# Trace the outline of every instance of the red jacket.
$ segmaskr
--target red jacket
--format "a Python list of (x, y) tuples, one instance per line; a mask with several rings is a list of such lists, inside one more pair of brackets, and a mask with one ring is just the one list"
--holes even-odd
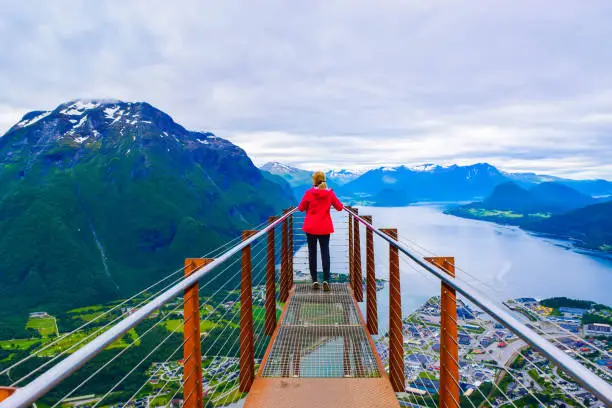
[(333, 233), (334, 229), (330, 213), (330, 209), (332, 205), (338, 211), (342, 210), (343, 206), (331, 189), (321, 189), (314, 187), (306, 191), (298, 207), (299, 211), (306, 211), (306, 215), (303, 226), (303, 231), (314, 235), (325, 235)]

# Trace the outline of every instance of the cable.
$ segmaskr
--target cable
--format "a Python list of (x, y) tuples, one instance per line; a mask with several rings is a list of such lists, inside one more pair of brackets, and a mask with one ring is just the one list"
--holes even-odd
[[(113, 361), (121, 355), (134, 344), (162, 322), (172, 315), (172, 313), (179, 309), (182, 306), (179, 304), (169, 313), (161, 319), (154, 325), (125, 348), (123, 349), (109, 361), (101, 367), (93, 374), (86, 379), (68, 394), (58, 401), (55, 406), (60, 403), (71, 395), (83, 385), (90, 380)], [(143, 358), (125, 377), (123, 377), (119, 382), (115, 384), (113, 390), (117, 386), (139, 366), (144, 360)], [(212, 279), (209, 283), (215, 280), (236, 263), (239, 260), (237, 259), (229, 265), (219, 274)], [(177, 326), (155, 349), (155, 350), (162, 344), (172, 335), (176, 332), (180, 326)], [(218, 291), (231, 281), (229, 278), (222, 287), (217, 290)], [(110, 392), (110, 390), (102, 399), (98, 401), (98, 405)], [(146, 359), (151, 354), (151, 353), (144, 358)]]
[[(0, 375), (7, 373), (12, 369), (20, 365), (72, 335), (111, 313), (145, 292), (184, 270), (185, 267), (183, 266), (127, 299), (112, 308), (97, 316), (93, 319), (85, 323), (79, 327), (47, 344), (30, 354), (26, 357), (5, 369), (0, 371)], [(122, 318), (121, 315), (94, 332), (79, 341), (66, 350), (57, 355), (26, 375), (14, 382), (11, 386), (14, 386), (34, 374), (74, 348), (93, 336), (99, 333), (109, 326)], [(173, 285), (182, 279), (182, 276), (162, 289), (141, 302), (136, 307), (143, 305), (149, 300)], [(220, 250), (241, 237), (232, 239), (232, 240), (210, 251), (202, 256), (203, 258)]]
[[(507, 372), (514, 379), (517, 384), (521, 384), (512, 373), (505, 367), (499, 367)], [(531, 396), (543, 405), (541, 401), (528, 389), (525, 386), (525, 388)], [(487, 330), (480, 322), (478, 319), (474, 319), (477, 323), (483, 330)], [(529, 361), (526, 356), (524, 356), (518, 349), (516, 352), (527, 361)], [(473, 341), (474, 337), (470, 335), (469, 331), (464, 331)], [(409, 264), (414, 270), (422, 274), (422, 271), (417, 270), (413, 265)], [(537, 366), (533, 366), (538, 370), (543, 373)], [(427, 326), (422, 320), (421, 319), (421, 323), (425, 326)], [(503, 341), (504, 339), (498, 337), (498, 340)], [(502, 393), (503, 391), (497, 387)]]
[[(151, 377), (158, 374), (160, 370), (160, 368), (148, 378), (145, 382), (125, 403), (129, 403), (144, 387), (149, 382)], [(232, 295), (230, 290), (222, 301), (218, 303), (216, 307), (212, 313), (216, 312), (227, 299)], [(226, 325), (222, 332), (211, 346), (214, 346), (219, 339), (224, 337), (223, 333), (231, 327)], [(153, 398), (154, 400), (161, 392), (172, 380), (168, 380), (164, 386), (160, 390)], [(184, 345), (180, 345), (165, 361), (166, 362)], [(224, 320), (223, 319), (231, 309), (228, 308), (222, 316), (221, 315), (220, 321)], [(263, 248), (254, 256), (252, 256), (254, 259), (262, 253), (265, 248)], [(264, 259), (258, 262), (256, 266), (252, 267), (254, 269), (260, 266)], [(219, 292), (221, 288), (215, 292), (212, 296), (213, 297)], [(236, 263), (238, 259), (232, 263), (232, 265)]]

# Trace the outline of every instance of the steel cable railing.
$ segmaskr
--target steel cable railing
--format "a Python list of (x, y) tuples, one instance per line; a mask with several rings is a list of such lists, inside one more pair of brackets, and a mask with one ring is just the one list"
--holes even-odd
[[(417, 316), (416, 320), (421, 322), (424, 329), (428, 331), (428, 337), (424, 336), (417, 326), (414, 326), (418, 333), (421, 338), (435, 338), (435, 335), (432, 330), (429, 330), (427, 325), (419, 318)], [(429, 393), (428, 388), (421, 377), (418, 374), (414, 381), (421, 385), (421, 389)], [(400, 257), (399, 261), (413, 268), (415, 271), (420, 272), (417, 268), (414, 268), (414, 266), (407, 262), (405, 258)], [(494, 386), (498, 388), (504, 396), (508, 402), (512, 403), (512, 402), (498, 386), (494, 382)], [(375, 257), (377, 264), (383, 264), (381, 260), (380, 261), (380, 256), (375, 253), (374, 257)], [(486, 402), (487, 398), (477, 386), (476, 391), (479, 392)], [(422, 350), (418, 350), (418, 355), (422, 354), (426, 351)], [(437, 406), (436, 402), (432, 399), (433, 406)], [(474, 405), (469, 398), (468, 401), (473, 407)], [(459, 361), (454, 361), (457, 366), (459, 367)], [(408, 344), (408, 346), (409, 349), (416, 350)], [(395, 313), (388, 309), (387, 310), (388, 313)], [(398, 316), (401, 321), (403, 322), (402, 316)], [(461, 388), (459, 383), (456, 383), (457, 387)], [(457, 406), (459, 406), (459, 402), (455, 401)], [(516, 408), (518, 408), (513, 404), (511, 404)], [(411, 316), (415, 316), (414, 314)], [(454, 381), (454, 379), (450, 378)]]
[[(185, 267), (182, 267), (173, 272), (127, 299), (91, 319), (75, 329), (42, 346), (41, 348), (34, 351), (24, 358), (12, 364), (8, 367), (0, 371), (0, 375), (5, 374), (24, 363), (68, 338), (76, 333), (81, 331), (107, 316), (114, 311), (129, 303), (132, 300), (145, 293), (149, 290), (170, 278), (183, 271)], [(96, 327), (96, 331), (90, 334), (53, 357), (53, 358), (12, 383), (11, 386), (15, 386), (58, 359), (62, 356), (68, 353), (87, 340), (102, 332), (107, 327), (120, 320), (122, 316), (121, 315), (101, 327)], [(166, 286), (142, 301), (134, 307), (138, 307), (165, 290), (180, 281), (183, 277), (179, 277)], [(216, 249), (224, 248), (225, 244)]]
[[(498, 383), (494, 381), (493, 384), (497, 390), (505, 397), (507, 402), (516, 407), (516, 405), (512, 399), (496, 384)], [(429, 329), (429, 325), (424, 322), (423, 320), (418, 317), (418, 314), (411, 315), (417, 318), (412, 320), (418, 321), (422, 324), (423, 328), (429, 332), (429, 337), (432, 338), (433, 331)], [(418, 273), (432, 279), (434, 278), (429, 275), (426, 275), (420, 270), (416, 268), (412, 264), (408, 262), (402, 257), (402, 261), (413, 269)], [(536, 401), (544, 406), (544, 403), (534, 394), (528, 389), (524, 387), (528, 394)], [(505, 367), (498, 367), (506, 371), (515, 380), (517, 384), (521, 384), (512, 373)], [(475, 389), (479, 392), (483, 398), (484, 401), (488, 401), (488, 398), (482, 392), (479, 387)], [(475, 339), (469, 332), (464, 332), (473, 340)], [(418, 328), (418, 326), (414, 326), (418, 331), (420, 336), (424, 337)], [(474, 405), (470, 399), (466, 399), (473, 407)], [(585, 406), (576, 400), (575, 402), (582, 406)], [(484, 330), (486, 328), (479, 323)], [(459, 365), (459, 361), (455, 361), (456, 364)], [(519, 350), (519, 355), (523, 356), (522, 355)], [(459, 386), (458, 382), (456, 385)], [(420, 351), (421, 353), (424, 351)], [(539, 368), (535, 367), (539, 370)]]
[[(158, 326), (183, 306), (179, 304), (163, 318), (156, 323), (144, 333), (132, 341), (127, 347), (123, 349), (110, 360), (108, 361), (91, 375), (57, 402), (55, 403), (54, 407), (58, 405), (71, 396), (80, 388), (95, 377), (99, 373), (110, 364), (122, 355), (148, 333)], [(160, 347), (174, 334), (176, 333), (181, 326), (178, 326), (167, 336), (155, 346), (155, 348), (135, 365), (130, 372), (129, 372), (108, 391), (94, 406), (98, 405), (124, 380), (131, 374), (149, 357)], [(221, 276), (224, 276), (224, 272), (237, 263), (239, 259), (237, 259), (229, 265), (225, 267), (221, 273), (211, 279), (206, 283), (211, 283)], [(222, 287), (218, 288), (216, 292), (222, 291), (231, 280), (231, 276)], [(193, 316), (189, 316), (184, 322), (183, 324), (187, 323)]]
[(403, 244), (378, 231), (356, 214), (347, 210), (355, 219), (398, 250), (422, 268), (464, 296), (472, 303), (484, 310), (491, 316), (502, 323), (513, 332), (562, 368), (595, 395), (608, 404), (612, 404), (612, 387), (602, 379), (559, 350), (552, 344), (524, 325), (485, 296), (480, 291), (461, 279), (451, 277), (438, 267), (427, 263)]
[[(492, 382), (495, 389), (501, 393), (508, 403), (509, 403), (513, 406), (518, 408), (514, 402), (499, 385), (497, 381), (493, 380)], [(431, 336), (432, 330), (428, 329), (429, 325), (422, 320), (417, 313), (413, 314), (415, 320), (421, 323), (425, 329), (429, 331)], [(433, 279), (433, 277), (425, 275), (425, 274), (413, 265), (402, 258), (404, 263), (423, 276)], [(485, 396), (479, 388), (475, 389), (480, 393), (484, 400), (490, 402), (488, 396)], [(476, 340), (469, 332), (464, 330), (462, 333), (465, 333), (472, 340)], [(526, 389), (535, 399), (539, 401), (539, 400), (530, 390)], [(459, 366), (459, 361), (454, 362)], [(470, 398), (467, 400), (471, 402)], [(442, 313), (441, 309), (439, 313)], [(481, 328), (485, 329), (484, 327)]]
[[(126, 299), (109, 309), (99, 314), (75, 329), (61, 336), (37, 349), (24, 358), (12, 364), (8, 367), (0, 371), (0, 375), (7, 374), (13, 369), (21, 365), (45, 351), (83, 330), (117, 310), (161, 283), (183, 271), (185, 267), (183, 266), (127, 299)], [(89, 339), (94, 337), (121, 319), (124, 316), (120, 315), (100, 327), (96, 327), (94, 331), (67, 348), (61, 351), (45, 362), (17, 380), (12, 382), (11, 386), (14, 387), (25, 380), (51, 364), (78, 347)], [(138, 308), (173, 285), (179, 282), (183, 277), (181, 276), (149, 296), (133, 307)], [(202, 258), (214, 256), (227, 247), (239, 241), (240, 237), (231, 240), (210, 251), (206, 254), (202, 255)], [(259, 227), (265, 224), (260, 224)]]
[[(610, 376), (607, 372), (596, 364), (591, 361), (580, 354), (576, 354), (582, 361), (596, 370), (594, 371), (601, 373), (606, 376)], [(556, 345), (563, 350), (564, 346), (555, 336), (546, 336), (549, 335), (536, 325), (532, 325), (534, 330), (536, 330), (540, 334), (548, 337), (551, 342)], [(465, 273), (482, 284), (490, 290), (498, 293), (502, 293), (497, 290), (489, 285), (470, 274), (464, 269), (456, 267), (456, 269), (460, 271)], [(560, 327), (552, 322), (548, 320), (543, 320), (548, 323), (553, 323), (554, 326), (558, 327), (561, 331), (569, 336), (582, 342), (585, 340), (580, 338), (574, 334)], [(421, 246), (417, 246), (428, 252), (427, 256), (428, 255), (435, 255), (432, 251), (425, 249)], [(598, 351), (604, 351), (593, 345), (591, 346)], [(415, 268), (412, 268), (421, 273), (423, 272)], [(422, 253), (424, 252), (416, 250), (418, 252)], [(608, 352), (602, 354), (606, 355)]]
[[(146, 384), (149, 380), (148, 378), (147, 380), (132, 397), (126, 401), (126, 404), (130, 402), (135, 396)], [(168, 361), (170, 357), (171, 357), (182, 348), (183, 344), (181, 344), (180, 347), (175, 350), (166, 360), (166, 362)], [(223, 331), (217, 338), (217, 339), (222, 338), (224, 338), (223, 334), (228, 330), (229, 326), (226, 326)], [(99, 402), (94, 405), (94, 407), (98, 405), (112, 390), (112, 388)], [(227, 309), (223, 316), (221, 318), (221, 322), (225, 316), (229, 313), (230, 309)], [(227, 293), (229, 294), (224, 298), (224, 301), (228, 299), (229, 298), (231, 294)], [(153, 399), (157, 397), (159, 395), (154, 395)], [(257, 255), (261, 254), (261, 250)], [(219, 308), (219, 306), (215, 309), (215, 310)], [(238, 261), (236, 259), (236, 261), (234, 263)], [(153, 373), (152, 376), (154, 375)]]
[[(110, 389), (109, 390), (94, 406), (95, 407), (99, 405), (113, 390), (116, 387), (123, 381), (124, 381), (131, 372), (125, 376)], [(237, 263), (239, 259), (236, 259), (232, 264), (225, 268), (228, 269)], [(225, 285), (221, 288), (217, 289), (216, 293), (218, 293), (221, 289), (225, 287)], [(231, 294), (228, 293), (228, 294), (224, 300), (228, 299)], [(223, 317), (229, 312), (229, 308), (224, 315)], [(235, 276), (239, 273), (237, 272), (232, 276)], [(230, 277), (226, 283), (231, 281)], [(177, 326), (175, 330), (179, 328), (181, 326)], [(217, 276), (222, 276), (223, 274), (222, 273)], [(225, 332), (229, 326), (224, 329)], [(261, 250), (257, 255), (261, 254)], [(187, 358), (188, 359), (189, 359), (191, 355)], [(222, 335), (219, 336), (222, 337)], [(185, 323), (187, 322), (186, 320)], [(134, 369), (136, 368), (135, 366)]]
[(217, 268), (243, 249), (264, 236), (268, 230), (277, 226), (296, 211), (293, 209), (249, 238), (239, 243), (222, 254), (212, 262), (200, 268), (188, 277), (183, 279), (136, 311), (123, 319), (111, 328), (68, 356), (51, 368), (23, 387), (16, 390), (12, 396), (0, 403), (0, 407), (21, 407), (29, 405), (50, 390), (92, 358), (121, 337), (143, 320), (197, 282), (204, 276)]
[[(534, 400), (543, 405), (544, 405), (542, 401), (533, 393), (529, 389), (525, 388), (528, 393)], [(509, 370), (505, 367), (498, 367), (503, 370), (504, 370), (515, 380), (517, 384), (521, 384), (520, 383), (512, 373), (507, 371)], [(495, 387), (507, 398), (512, 405), (515, 405), (507, 396), (503, 390), (498, 387), (496, 382), (494, 382)], [(405, 262), (407, 264), (418, 273), (424, 275), (423, 271), (416, 268), (411, 263)], [(474, 341), (474, 338), (468, 331), (463, 332)], [(522, 357), (527, 358), (521, 353), (518, 349), (518, 355)], [(477, 322), (484, 331), (485, 327), (478, 321)], [(575, 402), (582, 406), (584, 406), (581, 402), (576, 400)], [(543, 373), (537, 366), (534, 366), (536, 370), (537, 370)], [(421, 321), (426, 328), (427, 325), (421, 320)], [(503, 341), (503, 338), (498, 338), (499, 341)], [(561, 390), (560, 384), (556, 383), (559, 387)], [(433, 279), (429, 274), (428, 277)]]
[[(225, 339), (221, 349), (225, 348), (230, 338), (224, 334), (229, 327), (226, 327), (223, 332), (217, 335), (214, 342), (209, 348), (214, 347), (220, 340)], [(266, 259), (264, 256), (259, 261), (255, 261), (262, 252), (263, 248), (257, 254), (252, 256), (253, 260), (256, 262), (252, 269), (257, 276), (257, 271)], [(220, 396), (215, 397), (213, 401), (223, 398), (236, 389), (237, 385), (226, 391), (227, 386), (223, 385), (225, 393)], [(263, 331), (263, 319), (260, 323), (255, 325), (254, 330), (259, 336)], [(265, 276), (264, 274), (260, 274), (260, 278), (258, 282), (253, 285), (253, 288), (260, 288)], [(170, 380), (160, 388), (160, 389), (156, 395), (152, 397), (154, 401), (165, 388), (169, 384)], [(261, 351), (261, 348), (265, 346), (265, 342), (261, 342), (255, 352), (255, 356), (259, 355)], [(217, 375), (221, 375), (223, 373), (219, 372), (207, 381), (212, 384), (216, 379)], [(127, 402), (129, 402), (134, 399), (136, 394), (146, 385), (146, 381), (139, 389)], [(216, 391), (221, 385), (208, 388), (208, 396), (212, 391)], [(255, 317), (264, 313), (264, 309), (260, 309), (259, 312), (254, 313)], [(177, 348), (166, 360), (166, 361), (179, 350)], [(170, 399), (172, 400), (180, 390), (180, 387)], [(228, 308), (222, 317), (223, 318), (231, 310)], [(220, 305), (228, 299), (227, 295), (225, 299), (218, 303)], [(209, 354), (206, 350), (205, 354), (210, 358)]]

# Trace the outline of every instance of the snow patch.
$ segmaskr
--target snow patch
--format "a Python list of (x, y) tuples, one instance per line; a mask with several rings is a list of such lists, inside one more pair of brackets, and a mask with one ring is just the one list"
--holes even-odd
[(89, 136), (81, 136), (83, 137), (78, 137), (74, 138), (74, 140), (75, 142), (80, 144), (84, 142), (89, 139)]
[(199, 143), (207, 145), (211, 143), (210, 142), (206, 140), (196, 139)]
[(83, 126), (87, 121), (87, 115), (84, 115), (79, 121), (77, 125), (72, 128), (75, 129)]
[(436, 170), (436, 169), (442, 167), (440, 166), (435, 164), (427, 163), (428, 164), (424, 164), (411, 167), (409, 169), (416, 172), (430, 172)]
[(397, 171), (397, 169), (393, 167), (383, 167), (381, 170), (384, 172), (393, 172)]
[(121, 107), (117, 106), (113, 108), (108, 107), (103, 110), (106, 119), (114, 120), (113, 121), (112, 123), (114, 123), (121, 117), (121, 113), (117, 116), (114, 115), (119, 111), (120, 108)]
[(18, 123), (17, 126), (22, 127), (26, 127), (31, 125), (37, 122), (46, 117), (52, 113), (53, 112), (49, 111), (41, 114), (29, 120), (25, 120)]
[(60, 113), (65, 115), (72, 116), (78, 116), (82, 115), (85, 111), (96, 108), (101, 104), (93, 101), (88, 101), (78, 100), (73, 103), (60, 111)]

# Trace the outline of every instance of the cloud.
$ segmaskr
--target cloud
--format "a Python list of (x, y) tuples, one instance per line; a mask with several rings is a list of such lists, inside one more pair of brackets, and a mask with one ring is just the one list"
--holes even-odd
[(305, 167), (365, 168), (386, 164), (489, 161), (509, 170), (534, 170), (567, 176), (612, 178), (609, 160), (612, 155), (612, 53), (605, 40), (612, 37), (612, 4), (604, 0), (587, 2), (531, 1), (499, 2), (493, 7), (486, 1), (408, 1), (218, 2), (178, 1), (85, 2), (60, 0), (3, 3), (0, 19), (0, 134), (12, 124), (6, 113), (49, 108), (77, 97), (111, 97), (127, 100), (145, 100), (167, 112), (187, 128), (209, 130), (242, 146), (257, 163), (277, 159)]

